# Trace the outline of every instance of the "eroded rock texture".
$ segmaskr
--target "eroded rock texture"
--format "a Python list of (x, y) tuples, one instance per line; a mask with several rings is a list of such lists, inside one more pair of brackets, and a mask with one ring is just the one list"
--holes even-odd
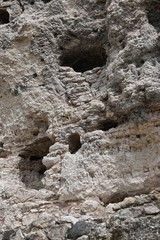
[(36, 0), (0, 0), (0, 7), (0, 168), (0, 240), (59, 240), (68, 239), (91, 240), (97, 239), (118, 240), (160, 240), (160, 85), (160, 1), (156, 0)]

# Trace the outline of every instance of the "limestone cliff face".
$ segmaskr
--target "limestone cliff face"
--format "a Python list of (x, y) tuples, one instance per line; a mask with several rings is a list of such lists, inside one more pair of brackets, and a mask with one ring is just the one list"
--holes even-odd
[(160, 1), (156, 0), (28, 0), (0, 0), (0, 151), (0, 240), (43, 240), (52, 239), (56, 240), (67, 239), (92, 240), (96, 239), (119, 240), (151, 239), (156, 240), (160, 239)]

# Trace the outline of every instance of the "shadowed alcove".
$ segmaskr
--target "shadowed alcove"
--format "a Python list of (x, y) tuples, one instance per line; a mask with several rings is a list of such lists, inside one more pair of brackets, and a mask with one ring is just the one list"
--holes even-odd
[(148, 11), (147, 16), (149, 23), (158, 31), (156, 32), (160, 32), (160, 1), (156, 0), (158, 1), (152, 1), (152, 5), (151, 3), (148, 7)]
[(77, 152), (81, 147), (80, 135), (78, 133), (75, 133), (71, 134), (68, 138), (69, 150), (71, 154), (73, 154)]
[(60, 65), (63, 66), (67, 66), (71, 67), (77, 72), (84, 72), (88, 70), (90, 70), (96, 67), (101, 67), (105, 65), (106, 63), (106, 58), (107, 58), (105, 49), (101, 46), (88, 46), (86, 45), (85, 47), (80, 46), (74, 47), (68, 50), (63, 50), (61, 55), (60, 58)]
[(98, 125), (98, 129), (105, 131), (106, 131), (112, 128), (116, 128), (118, 126), (118, 122), (117, 122), (113, 120), (108, 119), (100, 121), (99, 121)]
[(45, 4), (50, 2), (52, 0), (42, 0)]
[(47, 137), (43, 137), (38, 139), (37, 139), (32, 143), (28, 145), (23, 149), (19, 155), (21, 158), (20, 162), (19, 163), (19, 168), (21, 181), (24, 183), (27, 188), (35, 189), (38, 190), (43, 188), (42, 178), (44, 177), (44, 172), (46, 171), (46, 167), (44, 166), (42, 162), (42, 158), (47, 155), (49, 151), (49, 147), (55, 143), (52, 141)]
[(4, 8), (0, 8), (0, 24), (5, 24), (9, 23), (9, 15), (8, 11)]

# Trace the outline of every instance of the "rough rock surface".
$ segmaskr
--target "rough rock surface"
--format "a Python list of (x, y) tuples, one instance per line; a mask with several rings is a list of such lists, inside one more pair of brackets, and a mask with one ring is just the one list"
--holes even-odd
[(59, 240), (68, 239), (91, 240), (156, 240), (160, 239), (160, 0), (23, 0), (0, 0), (0, 151), (0, 240)]

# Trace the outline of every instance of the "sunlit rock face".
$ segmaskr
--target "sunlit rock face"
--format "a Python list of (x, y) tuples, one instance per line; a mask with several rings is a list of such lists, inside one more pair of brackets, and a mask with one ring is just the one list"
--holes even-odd
[(147, 239), (156, 240), (160, 238), (160, 120), (160, 1), (156, 0), (49, 0), (0, 0), (0, 151), (0, 239), (5, 240), (46, 240), (51, 239), (55, 240), (71, 239), (88, 240), (93, 239), (124, 240), (128, 239), (133, 240)]

